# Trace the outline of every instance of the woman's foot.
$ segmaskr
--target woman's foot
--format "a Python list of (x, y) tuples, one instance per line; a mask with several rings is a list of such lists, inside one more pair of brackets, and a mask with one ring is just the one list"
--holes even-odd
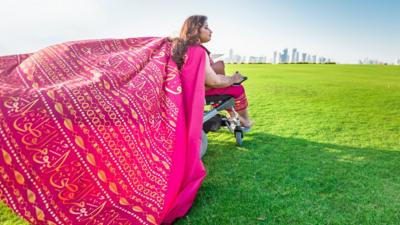
[(246, 133), (251, 131), (251, 128), (249, 127), (241, 127), (242, 132)]
[(253, 126), (254, 122), (250, 120), (241, 118), (240, 123), (241, 121), (241, 125), (243, 128), (247, 128), (249, 129)]

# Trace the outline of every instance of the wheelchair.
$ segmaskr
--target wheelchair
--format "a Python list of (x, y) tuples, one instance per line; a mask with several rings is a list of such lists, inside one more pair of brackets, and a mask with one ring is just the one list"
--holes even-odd
[[(206, 96), (205, 101), (205, 105), (212, 108), (203, 112), (203, 124), (202, 139), (200, 155), (201, 159), (204, 156), (207, 150), (208, 142), (207, 133), (212, 132), (216, 132), (222, 127), (226, 127), (234, 136), (237, 145), (241, 146), (243, 141), (244, 133), (239, 120), (239, 114), (235, 111), (234, 107), (235, 103), (233, 96), (227, 95), (215, 95), (211, 96)], [(227, 109), (231, 110), (234, 116), (228, 118), (220, 113), (222, 111)], [(238, 85), (248, 79), (245, 77)]]

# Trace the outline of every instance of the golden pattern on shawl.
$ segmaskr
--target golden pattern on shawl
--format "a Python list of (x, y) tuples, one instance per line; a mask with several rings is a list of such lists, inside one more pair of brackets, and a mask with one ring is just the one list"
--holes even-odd
[[(32, 223), (70, 224), (74, 221), (87, 224), (99, 224), (106, 221), (112, 224), (130, 224), (133, 218), (142, 224), (156, 224), (163, 209), (169, 171), (178, 115), (178, 109), (173, 99), (182, 92), (178, 76), (178, 71), (163, 62), (168, 55), (168, 45), (164, 45), (159, 49), (153, 48), (166, 40), (156, 39), (138, 39), (94, 41), (78, 44), (74, 42), (51, 46), (24, 58), (24, 62), (14, 71), (23, 86), (36, 88), (25, 93), (1, 93), (6, 99), (2, 104), (3, 111), (0, 116), (2, 140), (11, 140), (10, 144), (0, 146), (0, 162), (4, 162), (9, 168), (0, 167), (0, 185), (5, 183), (15, 191), (11, 194), (0, 190), (0, 198), (5, 199), (11, 205), (18, 201), (20, 213)], [(8, 177), (6, 170), (13, 170), (14, 177)], [(47, 183), (39, 183), (39, 177), (47, 178)], [(27, 182), (32, 183), (38, 182), (35, 186), (27, 186)], [(47, 211), (40, 206), (44, 204), (48, 206)], [(35, 176), (26, 177), (27, 171)], [(157, 135), (151, 134), (154, 129), (158, 131)], [(58, 210), (67, 206), (68, 211)], [(28, 151), (17, 151), (21, 147)], [(23, 194), (17, 190), (24, 190)], [(57, 197), (50, 194), (57, 193)]]
[(15, 112), (17, 115), (20, 114), (24, 115), (37, 103), (38, 99), (32, 100), (34, 101), (29, 101), (26, 99), (16, 96), (12, 96), (7, 99), (3, 103), (5, 107)]

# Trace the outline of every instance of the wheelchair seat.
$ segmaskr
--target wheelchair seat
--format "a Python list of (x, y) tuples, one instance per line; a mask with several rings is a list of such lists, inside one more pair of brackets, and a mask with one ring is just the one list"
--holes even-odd
[(206, 99), (206, 105), (217, 104), (218, 104), (229, 99), (230, 98), (232, 98), (232, 96), (228, 95), (213, 95), (209, 96), (206, 96), (205, 101)]
[(209, 111), (205, 112), (203, 118), (203, 124), (205, 123), (218, 114), (218, 112), (227, 109), (233, 108), (235, 101), (233, 97), (229, 95), (214, 95), (210, 96), (206, 96), (205, 101), (206, 105), (211, 105), (214, 107)]

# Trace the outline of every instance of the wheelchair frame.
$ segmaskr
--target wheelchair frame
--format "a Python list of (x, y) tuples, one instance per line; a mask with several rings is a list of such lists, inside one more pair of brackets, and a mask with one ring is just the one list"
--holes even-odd
[[(230, 132), (234, 134), (235, 139), (238, 146), (242, 145), (243, 137), (243, 131), (240, 125), (239, 114), (234, 110), (235, 101), (233, 97), (229, 95), (217, 95), (213, 96), (206, 96), (205, 100), (207, 105), (211, 105), (212, 109), (204, 112), (203, 117), (203, 130), (202, 135), (201, 154), (201, 158), (206, 152), (208, 143), (207, 132), (215, 132), (219, 130), (222, 126), (226, 126)], [(228, 118), (218, 112), (225, 110), (230, 109), (233, 113), (234, 117)]]

